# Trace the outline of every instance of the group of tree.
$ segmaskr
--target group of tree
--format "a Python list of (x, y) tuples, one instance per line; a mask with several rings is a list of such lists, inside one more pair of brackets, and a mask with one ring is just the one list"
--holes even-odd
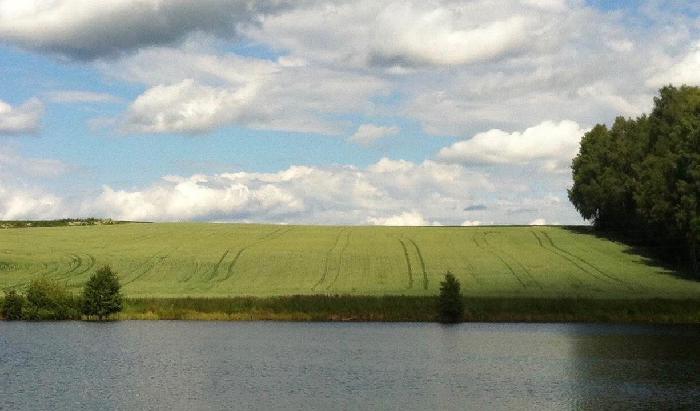
[(31, 281), (25, 295), (20, 294), (15, 290), (7, 291), (1, 308), (2, 317), (8, 320), (73, 320), (82, 318), (104, 320), (123, 309), (123, 302), (118, 277), (109, 266), (104, 266), (95, 272), (88, 280), (79, 296), (73, 295), (63, 283), (47, 278), (39, 278)]
[(623, 237), (656, 250), (661, 257), (685, 265), (698, 275), (700, 235), (700, 88), (687, 86), (678, 87), (668, 86), (661, 89), (655, 100), (652, 112), (633, 119), (618, 117), (610, 128), (599, 123), (582, 137), (579, 154), (572, 162), (573, 185), (568, 193), (570, 201), (584, 218), (592, 222), (596, 230)]

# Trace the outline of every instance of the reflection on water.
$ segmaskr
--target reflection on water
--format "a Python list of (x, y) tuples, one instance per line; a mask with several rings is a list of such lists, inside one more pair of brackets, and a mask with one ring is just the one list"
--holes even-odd
[(371, 324), (172, 322), (163, 321), (98, 324), (76, 323), (0, 323), (0, 409), (93, 409), (101, 406), (108, 409), (474, 409), (529, 409), (692, 408), (700, 403), (700, 327), (533, 324), (466, 324), (448, 327), (432, 324)]

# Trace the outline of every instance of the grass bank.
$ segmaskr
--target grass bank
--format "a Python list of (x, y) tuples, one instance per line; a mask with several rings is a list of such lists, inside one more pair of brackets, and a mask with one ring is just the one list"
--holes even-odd
[[(261, 320), (308, 321), (343, 321), (430, 322), (436, 319), (436, 297), (382, 296), (377, 297), (313, 295), (260, 298), (251, 297), (215, 298), (131, 298), (126, 301), (125, 310), (119, 315), (119, 319), (140, 320)], [(616, 300), (595, 299), (489, 298), (465, 298), (466, 310), (464, 320), (474, 322), (588, 322), (611, 323), (671, 323), (700, 324), (700, 299), (679, 300), (675, 299), (624, 299)]]

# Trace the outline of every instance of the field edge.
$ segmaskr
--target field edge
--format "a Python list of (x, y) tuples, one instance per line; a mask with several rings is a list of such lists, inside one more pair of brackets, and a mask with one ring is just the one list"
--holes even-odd
[[(116, 319), (123, 320), (202, 320), (257, 321), (265, 320), (334, 322), (339, 321), (374, 322), (435, 322), (437, 315), (437, 298), (428, 296), (396, 296), (298, 295), (294, 296), (266, 297), (195, 298), (130, 298), (126, 300), (125, 309)], [(463, 320), (467, 322), (559, 322), (677, 324), (700, 324), (700, 299), (645, 299), (633, 300), (621, 299), (535, 298), (464, 298), (466, 310)]]

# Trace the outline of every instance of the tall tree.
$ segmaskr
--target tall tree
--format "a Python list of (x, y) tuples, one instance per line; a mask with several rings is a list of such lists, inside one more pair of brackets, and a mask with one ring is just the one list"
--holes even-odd
[(104, 266), (95, 272), (89, 279), (85, 285), (83, 292), (83, 303), (82, 310), (83, 314), (89, 317), (96, 317), (101, 321), (109, 316), (122, 310), (123, 306), (122, 296), (120, 291), (121, 287), (117, 275), (113, 272), (109, 266)]
[(698, 272), (698, 258), (700, 243), (700, 149), (700, 88), (684, 86), (679, 88), (668, 86), (661, 89), (658, 97), (654, 99), (654, 108), (651, 114), (632, 119), (617, 118), (610, 130), (604, 125), (597, 125), (582, 137), (579, 154), (572, 162), (573, 186), (568, 192), (570, 200), (583, 217), (593, 222), (595, 228), (602, 231), (616, 231), (630, 238), (667, 249), (667, 255), (679, 255), (679, 250), (694, 271)]
[(648, 154), (639, 167), (640, 177), (635, 196), (641, 213), (653, 231), (656, 237), (670, 244), (676, 244), (685, 249), (689, 263), (697, 274), (698, 268), (698, 248), (700, 241), (700, 88), (683, 86), (679, 88), (669, 86), (661, 89), (659, 98), (655, 98), (655, 107), (650, 117)]

